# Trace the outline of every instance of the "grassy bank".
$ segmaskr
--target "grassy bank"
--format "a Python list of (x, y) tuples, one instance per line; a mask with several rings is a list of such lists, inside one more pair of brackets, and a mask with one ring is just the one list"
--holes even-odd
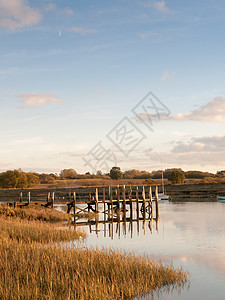
[(57, 247), (43, 248), (41, 244), (31, 243), (26, 244), (9, 240), (11, 241), (0, 243), (0, 263), (1, 267), (0, 276), (0, 298), (3, 299), (132, 299), (135, 295), (139, 295), (146, 292), (151, 292), (157, 288), (165, 286), (181, 286), (187, 281), (187, 275), (181, 270), (176, 270), (169, 266), (165, 266), (150, 259), (129, 254), (106, 250), (99, 251), (75, 249), (65, 249)]
[(81, 237), (83, 233), (68, 228), (60, 229), (54, 224), (38, 221), (31, 221), (8, 217), (0, 216), (0, 299), (119, 299), (131, 299), (136, 295), (140, 295), (147, 292), (151, 293), (156, 290), (162, 287), (171, 288), (184, 286), (188, 279), (187, 273), (181, 270), (144, 257), (124, 252), (113, 251), (109, 249), (97, 250), (67, 246), (54, 242), (74, 240)]
[(14, 208), (1, 205), (0, 206), (0, 215), (10, 217), (16, 217), (22, 219), (32, 220), (36, 220), (50, 222), (55, 222), (72, 221), (72, 215), (68, 214), (47, 208), (37, 206), (33, 205), (33, 207), (29, 208), (28, 207), (18, 208)]
[(43, 222), (37, 221), (32, 221), (0, 217), (0, 239), (6, 241), (11, 240), (15, 240), (21, 242), (29, 243), (34, 241), (40, 243), (48, 243), (64, 241), (68, 241), (78, 239), (86, 237), (85, 236), (84, 232), (80, 231), (76, 231), (73, 226), (67, 227), (59, 226), (55, 224), (55, 225)]

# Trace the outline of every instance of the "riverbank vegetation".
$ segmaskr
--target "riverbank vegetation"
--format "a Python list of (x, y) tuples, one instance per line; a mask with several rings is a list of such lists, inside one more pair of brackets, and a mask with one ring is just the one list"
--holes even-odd
[[(43, 188), (41, 187), (50, 188), (75, 187), (88, 186), (103, 186), (119, 184), (121, 185), (126, 184), (136, 185), (149, 184), (161, 184), (162, 176), (162, 170), (149, 171), (132, 169), (123, 171), (118, 167), (112, 167), (109, 173), (103, 174), (101, 170), (96, 171), (95, 175), (88, 172), (84, 174), (79, 174), (73, 169), (64, 169), (58, 174), (54, 173), (44, 174), (45, 173), (40, 174), (35, 172), (23, 172), (21, 169), (12, 171), (10, 170), (0, 173), (0, 189), (13, 188), (18, 188), (22, 189), (29, 188)], [(212, 173), (199, 171), (195, 170), (187, 171), (186, 172), (179, 168), (172, 168), (163, 170), (164, 185), (175, 184), (218, 183), (225, 183), (225, 171), (223, 170), (214, 174)]]
[(73, 241), (77, 239), (81, 240), (86, 236), (81, 231), (77, 231), (71, 226), (61, 226), (57, 223), (46, 222), (31, 220), (25, 220), (18, 217), (7, 216), (4, 214), (0, 216), (0, 292), (0, 299), (131, 299), (135, 296), (153, 292), (162, 288), (182, 288), (188, 280), (188, 274), (181, 269), (177, 269), (170, 265), (163, 264), (159, 261), (152, 260), (148, 257), (139, 256), (129, 253), (106, 249), (98, 250), (90, 249), (80, 246), (75, 246)]
[(17, 208), (9, 207), (1, 204), (0, 209), (0, 215), (10, 217), (16, 217), (22, 219), (32, 220), (36, 220), (50, 222), (55, 222), (72, 221), (72, 215), (63, 213), (59, 211), (53, 210), (46, 208), (34, 205), (33, 205), (29, 208), (30, 207)]

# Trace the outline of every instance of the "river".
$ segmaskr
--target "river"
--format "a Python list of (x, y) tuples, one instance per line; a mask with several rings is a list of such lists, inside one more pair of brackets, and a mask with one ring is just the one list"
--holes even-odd
[[(225, 204), (213, 202), (165, 202), (159, 204), (159, 220), (146, 221), (144, 222), (140, 216), (139, 222), (130, 222), (129, 218), (125, 224), (120, 218), (120, 222), (109, 222), (109, 224), (87, 225), (82, 227), (87, 233), (87, 238), (84, 243), (86, 247), (111, 247), (115, 249), (123, 249), (141, 254), (146, 254), (152, 257), (161, 259), (161, 260), (182, 268), (190, 272), (190, 284), (180, 291), (162, 292), (159, 296), (155, 295), (154, 299), (167, 300), (191, 300), (223, 300), (225, 297)], [(144, 299), (151, 299), (147, 295)], [(101, 216), (99, 216), (99, 221), (101, 221)]]

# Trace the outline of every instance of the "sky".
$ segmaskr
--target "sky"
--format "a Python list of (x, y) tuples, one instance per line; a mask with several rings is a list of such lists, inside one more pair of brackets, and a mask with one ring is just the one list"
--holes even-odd
[(123, 170), (136, 169), (151, 171), (176, 167), (185, 170), (198, 170), (214, 172), (225, 169), (225, 90), (224, 86), (225, 70), (224, 48), (225, 40), (225, 2), (221, 0), (174, 1), (134, 0), (97, 1), (55, 0), (0, 0), (0, 101), (1, 107), (0, 130), (1, 143), (0, 152), (0, 172), (20, 168), (25, 171), (50, 172), (59, 172), (63, 169), (72, 168), (81, 173), (94, 173), (98, 170), (106, 172), (116, 165)]

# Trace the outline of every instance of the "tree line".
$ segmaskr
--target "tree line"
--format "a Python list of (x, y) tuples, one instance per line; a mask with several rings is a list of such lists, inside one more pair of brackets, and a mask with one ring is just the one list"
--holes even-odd
[[(139, 170), (135, 169), (129, 170), (122, 172), (121, 167), (115, 166), (111, 168), (110, 172), (105, 174), (99, 169), (94, 175), (88, 172), (84, 174), (80, 174), (75, 171), (75, 169), (65, 169), (61, 170), (59, 174), (53, 173), (47, 174), (43, 173), (41, 174), (34, 172), (25, 172), (20, 169), (18, 170), (9, 170), (5, 172), (0, 173), (0, 188), (28, 188), (48, 183), (49, 184), (53, 183), (57, 180), (61, 180), (88, 179), (111, 179), (115, 180), (124, 179), (143, 179), (150, 183), (155, 179), (162, 179), (162, 170), (158, 170), (150, 172), (143, 170)], [(217, 179), (225, 179), (225, 170), (218, 171), (216, 174), (194, 170), (184, 172), (181, 168), (171, 168), (163, 171), (163, 178), (167, 180), (172, 183), (183, 183), (185, 179), (202, 179), (202, 182), (216, 182)]]

